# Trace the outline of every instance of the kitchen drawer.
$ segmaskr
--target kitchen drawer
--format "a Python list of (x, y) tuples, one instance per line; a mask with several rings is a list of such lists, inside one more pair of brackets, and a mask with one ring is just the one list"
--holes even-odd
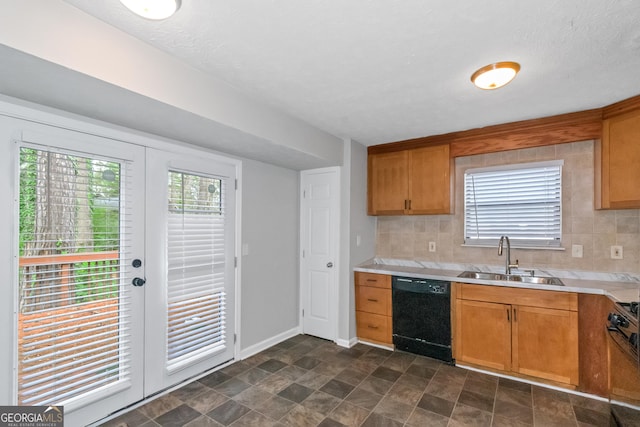
[(360, 339), (376, 341), (377, 342), (391, 344), (392, 342), (391, 319), (390, 317), (377, 314), (368, 313), (360, 311), (356, 311), (357, 329), (357, 335)]
[(356, 285), (363, 286), (368, 286), (382, 288), (391, 289), (391, 276), (389, 275), (378, 274), (372, 273), (356, 272)]
[(356, 286), (356, 310), (371, 313), (383, 315), (387, 316), (391, 316), (391, 290), (381, 288), (366, 286)]
[(528, 289), (499, 286), (467, 284), (462, 283), (459, 289), (458, 298), (462, 299), (516, 305), (556, 309), (573, 311), (577, 311), (577, 293), (547, 290)]

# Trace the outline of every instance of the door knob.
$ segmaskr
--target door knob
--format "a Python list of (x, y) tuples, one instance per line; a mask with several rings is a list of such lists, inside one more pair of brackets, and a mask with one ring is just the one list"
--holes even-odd
[(135, 277), (132, 281), (133, 286), (140, 287), (144, 285), (146, 281), (143, 278)]
[(132, 261), (132, 265), (134, 268), (138, 268), (141, 267), (142, 263), (143, 262), (139, 259), (135, 259)]
[(326, 266), (328, 267), (326, 268), (331, 268), (333, 267), (333, 263), (332, 262), (328, 262)]

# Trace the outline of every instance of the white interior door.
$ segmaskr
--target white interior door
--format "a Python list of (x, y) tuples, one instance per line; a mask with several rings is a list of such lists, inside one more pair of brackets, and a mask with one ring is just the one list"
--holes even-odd
[(337, 300), (339, 213), (339, 168), (324, 168), (301, 172), (301, 246), (302, 250), (301, 267), (301, 303), (303, 311), (302, 325), (303, 333), (335, 341), (337, 337)]
[(144, 149), (130, 144), (4, 117), (0, 121), (3, 128), (11, 127), (15, 136), (16, 196), (18, 218), (15, 236), (15, 271), (12, 290), (16, 309), (14, 314), (16, 367), (14, 379), (14, 405), (64, 405), (66, 426), (84, 425), (143, 398), (142, 381), (144, 290), (131, 285), (135, 277), (144, 277), (143, 267), (133, 268), (132, 260), (144, 257), (144, 173)]
[(147, 356), (145, 362), (145, 395), (149, 395), (185, 380), (234, 358), (235, 232), (235, 166), (210, 159), (147, 149), (147, 242), (146, 325)]

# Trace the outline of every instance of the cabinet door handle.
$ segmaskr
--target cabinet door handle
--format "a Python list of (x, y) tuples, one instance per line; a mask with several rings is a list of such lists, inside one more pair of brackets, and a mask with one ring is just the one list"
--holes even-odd
[(404, 201), (404, 210), (407, 210), (408, 208), (408, 201), (406, 198)]
[(510, 322), (510, 310), (508, 309), (506, 310), (507, 316), (507, 321)]
[(371, 329), (377, 329), (380, 327), (372, 325), (368, 325), (368, 328)]
[(368, 301), (373, 302), (378, 302), (378, 300), (376, 299), (368, 298)]
[(370, 282), (377, 282), (377, 279), (368, 279), (365, 281)]
[(513, 308), (513, 314), (514, 322), (517, 322), (517, 313), (516, 308)]
[(411, 199), (409, 199), (408, 202), (408, 209), (411, 210)]

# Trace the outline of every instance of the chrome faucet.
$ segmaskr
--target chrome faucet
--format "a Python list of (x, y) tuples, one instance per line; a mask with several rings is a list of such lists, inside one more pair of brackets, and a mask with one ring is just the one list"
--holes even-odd
[(519, 262), (516, 258), (515, 264), (511, 264), (510, 255), (510, 241), (508, 237), (504, 235), (500, 237), (498, 248), (498, 255), (502, 257), (503, 247), (503, 242), (506, 241), (507, 249), (505, 259), (505, 274), (510, 275), (512, 268), (519, 268)]

